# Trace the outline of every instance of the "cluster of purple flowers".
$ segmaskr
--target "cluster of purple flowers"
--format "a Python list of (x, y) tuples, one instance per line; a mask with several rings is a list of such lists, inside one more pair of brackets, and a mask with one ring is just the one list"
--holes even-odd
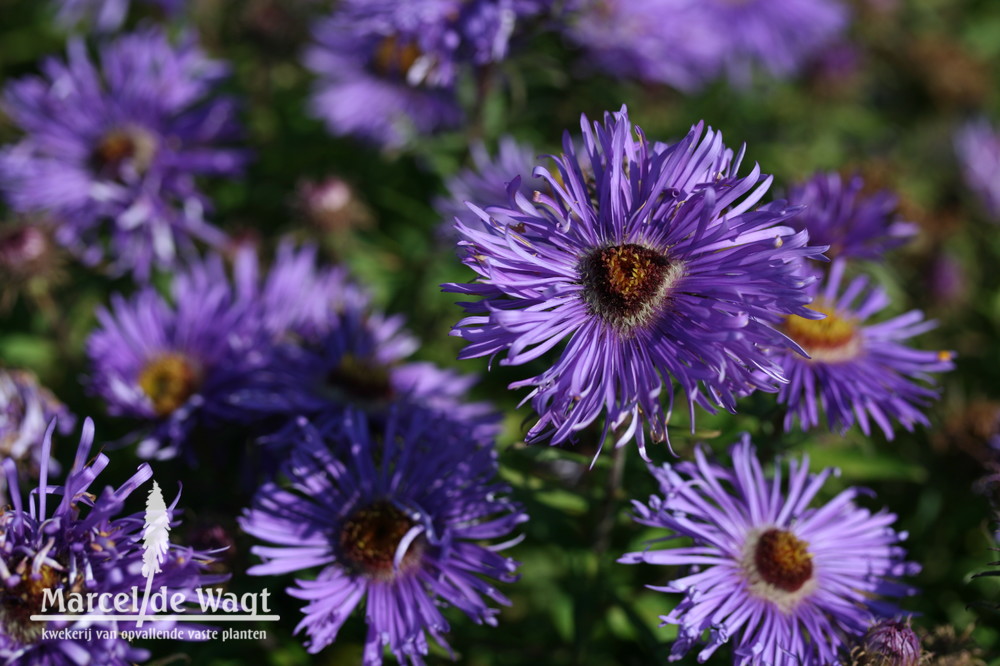
[[(857, 278), (838, 296), (847, 256), (873, 258), (913, 234), (913, 226), (894, 219), (890, 195), (861, 196), (859, 178), (842, 185), (839, 177), (821, 175), (792, 190), (791, 199), (757, 206), (771, 182), (755, 166), (746, 177), (737, 175), (742, 156), (725, 147), (719, 134), (698, 124), (683, 140), (670, 145), (648, 140), (622, 110), (591, 126), (584, 117), (581, 151), (567, 133), (563, 155), (552, 158), (556, 171), (542, 165), (533, 170), (539, 189), (521, 191), (521, 176), (527, 171), (510, 147), (497, 165), (481, 159), (480, 171), (504, 173), (509, 184), (506, 203), (467, 175), (452, 182), (456, 195), (483, 194), (484, 200), (468, 207), (477, 219), (455, 218), (467, 254), (464, 262), (479, 276), (475, 283), (445, 285), (446, 290), (478, 298), (462, 304), (468, 315), (453, 331), (468, 342), (462, 358), (506, 354), (500, 364), (522, 365), (565, 343), (557, 359), (545, 373), (510, 385), (525, 388), (540, 420), (528, 433), (528, 441), (569, 442), (604, 413), (603, 439), (612, 431), (619, 446), (635, 438), (645, 457), (645, 428), (656, 441), (665, 441), (677, 382), (692, 408), (736, 410), (736, 400), (755, 390), (773, 391), (788, 408), (787, 428), (798, 417), (804, 429), (817, 425), (820, 405), (834, 430), (846, 430), (856, 417), (867, 434), (869, 415), (891, 438), (893, 418), (908, 428), (927, 421), (919, 410), (935, 393), (923, 384), (929, 373), (951, 369), (951, 353), (912, 351), (900, 342), (930, 328), (918, 311), (868, 327), (861, 324), (889, 304), (883, 290), (874, 290), (856, 307), (866, 280)], [(815, 259), (831, 247), (837, 259), (826, 273)], [(824, 245), (809, 244), (815, 235)]]

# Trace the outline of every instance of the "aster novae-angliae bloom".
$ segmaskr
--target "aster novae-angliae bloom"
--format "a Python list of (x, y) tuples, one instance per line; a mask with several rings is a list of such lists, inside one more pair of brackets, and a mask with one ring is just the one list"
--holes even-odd
[(805, 182), (792, 187), (786, 196), (789, 203), (805, 206), (803, 210), (791, 221), (791, 225), (808, 230), (811, 243), (829, 246), (826, 255), (831, 258), (844, 257), (878, 260), (889, 250), (901, 246), (917, 233), (917, 225), (902, 220), (897, 214), (897, 196), (885, 190), (869, 194), (864, 191), (864, 182), (859, 174), (846, 178), (835, 172), (819, 172)]
[(833, 261), (828, 277), (810, 287), (816, 298), (809, 308), (827, 316), (819, 320), (790, 316), (785, 319), (782, 330), (808, 354), (808, 358), (784, 351), (777, 355), (789, 382), (780, 388), (777, 401), (788, 408), (783, 426), (789, 431), (797, 419), (804, 431), (820, 425), (822, 412), (831, 431), (844, 432), (856, 422), (867, 436), (873, 421), (891, 440), (894, 435), (893, 421), (912, 431), (917, 424), (929, 424), (924, 410), (937, 396), (931, 373), (953, 370), (953, 354), (947, 351), (914, 349), (906, 344), (908, 340), (935, 327), (935, 322), (925, 320), (922, 312), (916, 310), (879, 322), (868, 321), (891, 304), (888, 294), (881, 287), (869, 287), (867, 276), (857, 276), (843, 287), (846, 260)]
[(4, 89), (3, 109), (26, 134), (19, 142), (0, 151), (0, 187), (15, 211), (45, 214), (57, 223), (57, 239), (90, 263), (107, 255), (116, 271), (130, 270), (143, 279), (154, 266), (172, 267), (181, 251), (192, 249), (194, 237), (213, 244), (222, 243), (224, 235), (204, 219), (209, 202), (196, 185), (197, 176), (238, 174), (244, 159), (242, 153), (223, 145), (239, 135), (233, 100), (212, 94), (227, 72), (225, 65), (207, 58), (189, 35), (175, 47), (161, 31), (147, 30), (118, 38), (100, 49), (98, 65), (90, 58), (82, 41), (71, 41), (67, 61), (51, 58), (43, 63), (43, 74), (14, 81)]
[[(86, 419), (75, 460), (62, 486), (50, 485), (48, 463), (53, 422), (39, 444), (44, 452), (39, 486), (27, 502), (21, 499), (14, 462), (8, 458), (3, 464), (11, 488), (12, 504), (0, 516), (0, 571), (4, 593), (0, 605), (0, 658), (4, 663), (49, 666), (73, 665), (87, 663), (126, 666), (148, 658), (148, 651), (134, 647), (122, 638), (102, 638), (96, 630), (134, 630), (135, 622), (115, 619), (35, 622), (29, 616), (42, 612), (45, 589), (102, 594), (131, 594), (134, 587), (142, 589), (145, 579), (141, 572), (143, 513), (123, 514), (130, 495), (152, 476), (148, 465), (142, 464), (136, 473), (117, 489), (109, 486), (101, 490), (92, 486), (110, 460), (102, 453), (91, 456), (94, 431), (92, 421)], [(176, 544), (167, 550), (160, 573), (155, 574), (154, 585), (168, 587), (171, 592), (193, 600), (196, 587), (218, 583), (226, 577), (205, 575), (211, 557)], [(81, 629), (92, 626), (91, 639), (65, 637), (57, 629)]]
[[(219, 425), (234, 414), (228, 397), (247, 382), (249, 374), (266, 364), (271, 346), (250, 301), (239, 298), (220, 260), (216, 255), (174, 276), (171, 299), (166, 299), (152, 287), (143, 287), (129, 299), (117, 294), (112, 297), (110, 309), (101, 308), (97, 314), (100, 326), (87, 340), (87, 351), (92, 367), (91, 390), (106, 401), (109, 413), (138, 420), (144, 438), (139, 449), (140, 456), (172, 457), (182, 450), (192, 429), (200, 425)], [(189, 448), (185, 453), (195, 455)]]
[(34, 374), (27, 371), (0, 368), (0, 460), (9, 458), (26, 468), (31, 466), (36, 473), (42, 463), (41, 448), (42, 437), (49, 423), (54, 419), (58, 419), (60, 431), (65, 434), (71, 430), (75, 419), (65, 406), (46, 388), (40, 385)]
[(494, 586), (494, 581), (514, 582), (517, 563), (499, 554), (504, 545), (485, 545), (483, 541), (506, 538), (527, 517), (505, 495), (509, 490), (494, 480), (498, 468), (492, 444), (469, 437), (464, 430), (434, 419), (421, 411), (397, 410), (376, 433), (360, 412), (351, 410), (332, 430), (322, 434), (303, 421), (300, 439), (285, 470), (291, 485), (265, 484), (240, 522), (244, 531), (272, 545), (253, 547), (264, 562), (250, 569), (251, 575), (301, 574), (319, 568), (315, 578), (299, 578), (287, 593), (306, 602), (298, 629), (307, 632), (306, 647), (314, 654), (333, 642), (350, 614), (363, 602), (368, 629), (364, 654), (365, 665), (381, 664), (385, 645), (401, 661), (421, 665), (428, 650), (427, 635), (446, 647), (444, 636), (450, 629), (441, 609), (450, 605), (478, 623), (496, 624), (498, 611), (489, 602), (510, 603)]
[(868, 630), (857, 646), (851, 650), (850, 659), (843, 662), (844, 666), (919, 666), (922, 662), (922, 650), (920, 638), (910, 626), (909, 620), (884, 619), (873, 624)]
[(455, 83), (462, 70), (497, 62), (506, 56), (508, 42), (519, 17), (537, 12), (546, 2), (519, 2), (515, 0), (413, 0), (403, 3), (392, 0), (346, 0), (340, 3), (331, 17), (319, 23), (314, 31), (315, 44), (306, 55), (306, 63), (319, 77), (312, 100), (313, 114), (324, 120), (333, 134), (352, 135), (389, 148), (403, 147), (412, 137), (457, 125), (463, 117), (455, 95)]
[(570, 39), (579, 45), (597, 67), (615, 76), (637, 78), (645, 81), (664, 83), (684, 92), (695, 91), (719, 75), (721, 68), (720, 53), (730, 45), (732, 29), (721, 31), (703, 21), (678, 20), (685, 10), (698, 4), (687, 0), (581, 0), (565, 22), (565, 29)]
[(507, 135), (500, 139), (495, 156), (491, 155), (481, 142), (470, 146), (472, 164), (447, 180), (448, 197), (439, 197), (434, 204), (442, 218), (445, 232), (448, 236), (455, 236), (454, 221), (457, 217), (468, 227), (481, 227), (480, 219), (465, 202), (473, 202), (480, 207), (505, 204), (509, 199), (508, 186), (516, 178), (520, 177), (522, 187), (529, 192), (542, 186), (544, 182), (531, 176), (536, 163), (537, 152), (528, 145), (521, 143)]
[(978, 196), (983, 207), (994, 221), (1000, 221), (1000, 134), (985, 119), (965, 123), (955, 134), (955, 147), (967, 186)]
[[(54, 4), (58, 9), (58, 19), (60, 23), (70, 27), (83, 23), (101, 32), (112, 32), (120, 28), (127, 18), (130, 6), (130, 0), (55, 0)], [(182, 8), (187, 0), (140, 0), (139, 4), (145, 5), (168, 14), (175, 14)]]
[(703, 446), (696, 449), (694, 461), (651, 468), (662, 493), (651, 497), (648, 503), (634, 502), (636, 522), (670, 531), (664, 539), (691, 538), (693, 545), (625, 554), (620, 562), (689, 567), (689, 573), (653, 589), (684, 595), (678, 606), (661, 620), (680, 627), (671, 655), (676, 660), (708, 638), (697, 659), (704, 661), (725, 643), (732, 643), (736, 666), (835, 666), (859, 636), (864, 635), (873, 618), (894, 616), (899, 612), (891, 598), (915, 592), (898, 579), (919, 572), (919, 565), (904, 560), (905, 554), (899, 543), (905, 536), (891, 528), (897, 517), (883, 510), (874, 514), (853, 502), (863, 491), (851, 487), (821, 506), (809, 507), (834, 469), (810, 475), (808, 461), (790, 461), (787, 484), (783, 484), (780, 463), (768, 481), (748, 435), (731, 448), (732, 468), (707, 460)]
[(665, 440), (677, 382), (692, 408), (735, 410), (736, 398), (755, 389), (774, 390), (782, 371), (762, 350), (769, 345), (788, 346), (788, 340), (760, 319), (778, 313), (819, 316), (803, 306), (810, 300), (798, 260), (819, 255), (823, 248), (807, 246), (807, 235), (782, 225), (793, 212), (776, 202), (753, 210), (771, 182), (756, 167), (746, 176), (737, 176), (742, 154), (734, 157), (718, 133), (699, 125), (673, 146), (650, 142), (629, 120), (624, 109), (590, 128), (583, 118), (583, 150), (576, 150), (568, 133), (554, 173), (540, 166), (534, 172), (547, 183), (530, 201), (517, 194), (508, 205), (476, 210), (482, 224), (472, 227), (456, 222), (468, 255), (463, 261), (479, 275), (475, 283), (445, 285), (445, 290), (478, 298), (461, 304), (468, 314), (452, 332), (469, 342), (461, 358), (506, 355), (500, 363), (520, 366), (566, 342), (549, 369), (537, 376), (511, 384), (511, 388), (531, 387), (528, 397), (540, 418), (527, 434), (528, 442), (550, 438), (553, 444), (568, 441), (605, 413), (604, 432), (617, 431), (618, 446), (635, 437), (644, 456), (646, 423), (655, 440)]

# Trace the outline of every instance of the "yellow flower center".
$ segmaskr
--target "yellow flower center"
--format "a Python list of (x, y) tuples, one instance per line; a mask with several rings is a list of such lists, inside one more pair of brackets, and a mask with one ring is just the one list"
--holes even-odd
[(384, 366), (348, 353), (343, 355), (338, 366), (329, 371), (327, 378), (328, 385), (337, 392), (345, 394), (348, 399), (374, 402), (392, 399), (394, 393), (391, 381), (390, 369)]
[(148, 363), (139, 376), (139, 386), (149, 398), (157, 415), (162, 416), (169, 415), (184, 404), (198, 389), (201, 377), (196, 365), (184, 355), (176, 353), (168, 353), (155, 358)]
[(802, 347), (814, 361), (831, 362), (846, 360), (855, 357), (860, 348), (860, 338), (857, 321), (852, 318), (842, 316), (832, 307), (820, 301), (806, 307), (826, 315), (825, 319), (813, 320), (790, 314), (785, 320), (784, 327), (786, 334)]

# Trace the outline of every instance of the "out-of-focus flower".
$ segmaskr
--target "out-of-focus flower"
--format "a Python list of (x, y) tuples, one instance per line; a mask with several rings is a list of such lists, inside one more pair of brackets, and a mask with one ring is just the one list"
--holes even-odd
[[(219, 245), (225, 236), (203, 218), (209, 202), (198, 190), (195, 177), (206, 175), (235, 175), (245, 161), (242, 152), (222, 146), (239, 135), (233, 100), (211, 95), (228, 70), (220, 63), (208, 59), (189, 36), (176, 47), (159, 30), (147, 30), (122, 37), (101, 48), (99, 67), (90, 58), (82, 41), (70, 42), (67, 62), (52, 58), (43, 63), (43, 75), (26, 77), (8, 84), (4, 93), (4, 109), (26, 134), (21, 141), (0, 151), (0, 185), (14, 210), (45, 215), (57, 222), (56, 238), (90, 264), (108, 255), (115, 270), (130, 270), (139, 278), (147, 278), (153, 266), (174, 267), (181, 251), (193, 248), (192, 237)], [(110, 240), (106, 250), (101, 242), (106, 234)]]
[(333, 431), (323, 435), (304, 422), (287, 468), (290, 488), (268, 483), (259, 490), (253, 504), (240, 521), (244, 531), (272, 545), (253, 547), (264, 562), (250, 569), (252, 575), (275, 575), (321, 569), (314, 579), (299, 577), (287, 593), (306, 602), (298, 629), (307, 632), (306, 648), (315, 654), (331, 643), (354, 609), (365, 600), (365, 619), (368, 626), (364, 657), (365, 666), (382, 663), (383, 646), (388, 646), (400, 662), (422, 664), (429, 647), (426, 634), (447, 648), (443, 635), (450, 629), (439, 608), (443, 604), (453, 606), (478, 623), (496, 624), (497, 610), (488, 605), (487, 598), (501, 604), (509, 603), (490, 581), (514, 582), (517, 563), (497, 553), (504, 545), (486, 545), (483, 541), (506, 538), (527, 516), (506, 496), (507, 488), (495, 482), (496, 456), (491, 444), (472, 439), (463, 431), (419, 412), (394, 411), (376, 435), (360, 412), (350, 411)]
[(332, 176), (318, 181), (303, 181), (299, 184), (296, 200), (297, 208), (302, 211), (313, 224), (324, 231), (340, 234), (356, 229), (363, 229), (371, 227), (373, 223), (373, 216), (367, 205), (362, 201), (354, 187), (340, 177)]
[(193, 428), (199, 425), (217, 425), (225, 420), (233, 408), (228, 399), (232, 392), (245, 384), (250, 373), (266, 364), (271, 346), (259, 326), (253, 302), (238, 297), (218, 257), (211, 257), (174, 276), (170, 302), (151, 287), (145, 287), (129, 299), (114, 294), (110, 309), (98, 310), (99, 327), (86, 342), (92, 369), (91, 389), (106, 401), (110, 414), (140, 419), (146, 436), (138, 451), (143, 457), (172, 458), (184, 447)]
[(52, 224), (41, 221), (25, 219), (0, 224), (0, 312), (8, 310), (20, 295), (31, 295), (34, 289), (54, 286), (63, 280), (63, 255), (54, 242)]
[(878, 323), (868, 323), (869, 319), (891, 304), (887, 293), (879, 287), (868, 288), (868, 278), (859, 275), (841, 289), (847, 261), (835, 260), (824, 283), (816, 283), (810, 290), (817, 297), (809, 308), (825, 315), (824, 319), (806, 319), (793, 315), (786, 318), (782, 329), (808, 354), (808, 358), (784, 350), (777, 357), (789, 381), (780, 388), (778, 402), (787, 406), (784, 427), (789, 431), (797, 419), (804, 430), (818, 426), (823, 412), (831, 430), (843, 433), (857, 421), (864, 434), (870, 434), (872, 420), (890, 440), (894, 437), (893, 420), (911, 432), (917, 424), (927, 425), (929, 421), (923, 411), (939, 394), (930, 386), (932, 373), (954, 369), (953, 354), (947, 351), (924, 351), (905, 346), (904, 342), (935, 327), (935, 322), (926, 320), (918, 309)]
[[(43, 592), (132, 595), (133, 588), (143, 588), (142, 514), (121, 515), (129, 496), (151, 477), (150, 467), (144, 463), (120, 488), (91, 489), (98, 475), (110, 462), (103, 452), (91, 457), (94, 431), (92, 421), (86, 419), (75, 459), (63, 486), (50, 486), (48, 463), (53, 423), (38, 444), (43, 452), (40, 481), (26, 505), (21, 497), (14, 460), (2, 461), (14, 503), (0, 514), (0, 571), (4, 588), (0, 606), (0, 659), (9, 664), (66, 665), (88, 663), (127, 666), (149, 657), (148, 651), (133, 647), (118, 633), (135, 629), (135, 621), (108, 619), (32, 621), (29, 616), (43, 612)], [(184, 600), (193, 600), (196, 588), (221, 582), (224, 578), (203, 573), (212, 560), (209, 555), (172, 544), (153, 582), (157, 587), (164, 586)], [(95, 631), (63, 632), (58, 630), (89, 628)], [(159, 621), (154, 626), (162, 630), (171, 626)], [(111, 637), (102, 637), (97, 629), (105, 630)], [(138, 614), (139, 608), (129, 607), (127, 611)], [(180, 628), (181, 637), (188, 633)]]
[(530, 399), (541, 419), (528, 431), (527, 441), (566, 442), (605, 413), (604, 435), (613, 430), (619, 446), (634, 438), (645, 457), (645, 426), (656, 441), (665, 441), (677, 381), (692, 407), (735, 409), (736, 398), (758, 388), (773, 391), (782, 376), (780, 367), (763, 351), (769, 345), (787, 346), (788, 340), (762, 320), (792, 313), (807, 317), (820, 316), (805, 306), (809, 299), (799, 261), (821, 254), (822, 248), (807, 246), (807, 235), (782, 225), (795, 212), (776, 202), (753, 210), (771, 182), (756, 167), (745, 177), (736, 176), (742, 157), (723, 146), (721, 135), (699, 124), (680, 142), (670, 145), (650, 142), (630, 121), (624, 109), (592, 127), (583, 118), (583, 149), (578, 152), (567, 132), (563, 155), (555, 158), (557, 174), (539, 166), (534, 173), (546, 182), (546, 192), (538, 191), (531, 202), (518, 193), (510, 205), (474, 209), (481, 221), (475, 227), (455, 223), (467, 253), (464, 263), (477, 273), (477, 282), (445, 285), (445, 290), (477, 298), (461, 305), (469, 315), (452, 332), (469, 342), (460, 358), (506, 355), (501, 364), (520, 365), (533, 360), (566, 341), (555, 362), (540, 375), (511, 384), (511, 388), (531, 387)]
[(677, 660), (708, 636), (707, 644), (697, 655), (701, 663), (727, 642), (733, 645), (736, 666), (793, 666), (801, 664), (838, 664), (843, 652), (864, 633), (874, 618), (897, 616), (898, 610), (891, 598), (915, 593), (899, 577), (916, 574), (921, 567), (904, 559), (905, 553), (898, 544), (906, 537), (891, 527), (897, 516), (883, 511), (875, 514), (853, 503), (864, 491), (850, 487), (822, 506), (809, 507), (833, 469), (810, 475), (808, 460), (790, 462), (787, 485), (783, 488), (780, 463), (772, 480), (767, 480), (747, 435), (731, 448), (732, 469), (707, 461), (703, 447), (696, 448), (695, 461), (650, 468), (660, 485), (661, 496), (653, 495), (647, 504), (634, 502), (637, 523), (669, 530), (666, 539), (691, 538), (691, 546), (626, 554), (620, 562), (690, 567), (690, 573), (653, 589), (685, 596), (663, 622), (680, 626), (671, 656)]
[[(113, 32), (122, 26), (128, 15), (131, 0), (54, 0), (58, 9), (57, 20), (66, 27), (73, 27), (81, 23), (100, 32)], [(169, 15), (180, 13), (187, 0), (140, 0), (138, 4), (150, 7)]]
[(954, 627), (947, 625), (935, 627), (933, 631), (920, 630), (922, 642), (927, 653), (923, 666), (986, 666), (986, 662), (983, 658), (983, 650), (977, 646), (970, 637), (975, 625), (970, 624), (959, 633)]
[(849, 14), (846, 6), (837, 0), (635, 0), (586, 0), (580, 4), (579, 15), (569, 25), (570, 37), (588, 51), (600, 66), (612, 73), (666, 83), (681, 90), (693, 90), (725, 73), (736, 85), (746, 85), (755, 66), (761, 66), (775, 76), (787, 76), (798, 72), (814, 56), (837, 39), (847, 26)]
[(449, 178), (446, 184), (449, 196), (436, 198), (435, 207), (443, 219), (442, 226), (446, 236), (455, 237), (454, 222), (457, 217), (469, 228), (481, 228), (482, 224), (477, 214), (470, 210), (466, 202), (471, 202), (481, 208), (496, 205), (506, 205), (509, 200), (508, 186), (516, 178), (520, 178), (521, 185), (529, 192), (542, 186), (544, 181), (533, 176), (533, 170), (537, 160), (537, 153), (531, 146), (520, 143), (510, 136), (500, 138), (496, 155), (492, 157), (482, 143), (471, 145), (470, 152), (473, 164)]
[(986, 120), (981, 119), (964, 124), (955, 134), (955, 147), (966, 184), (977, 195), (982, 206), (994, 221), (1000, 221), (1000, 136)]
[[(58, 471), (58, 465), (52, 461), (45, 461), (42, 456), (42, 440), (47, 427), (53, 420), (57, 421), (60, 434), (68, 434), (74, 426), (75, 416), (46, 388), (40, 385), (34, 374), (24, 370), (11, 370), (0, 368), (0, 459), (12, 459), (18, 466), (18, 470), (23, 473), (22, 479), (36, 478), (44, 462), (52, 469)], [(7, 502), (4, 479), (0, 477), (0, 502)]]
[(805, 182), (791, 187), (787, 197), (789, 203), (806, 207), (789, 224), (808, 231), (810, 243), (829, 246), (826, 255), (831, 258), (846, 257), (880, 260), (886, 251), (901, 246), (917, 233), (918, 225), (901, 220), (897, 214), (897, 197), (885, 190), (870, 194), (864, 192), (864, 183), (860, 175), (855, 175), (846, 179), (836, 172), (820, 172)]

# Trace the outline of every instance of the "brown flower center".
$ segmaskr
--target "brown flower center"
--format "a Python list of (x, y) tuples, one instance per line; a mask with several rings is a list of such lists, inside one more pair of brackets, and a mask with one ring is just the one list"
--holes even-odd
[(391, 383), (390, 371), (387, 367), (351, 354), (343, 354), (339, 364), (327, 373), (327, 384), (340, 393), (346, 394), (349, 399), (373, 402), (389, 400), (393, 397), (394, 392)]
[(201, 378), (196, 365), (184, 355), (176, 353), (169, 353), (155, 358), (149, 362), (140, 374), (139, 385), (152, 402), (154, 410), (158, 416), (166, 416), (182, 406), (199, 388)]
[(771, 585), (787, 592), (794, 592), (800, 589), (812, 576), (813, 571), (812, 556), (805, 541), (799, 539), (789, 531), (773, 528), (761, 533), (754, 552), (754, 563), (761, 578)]
[(104, 135), (92, 152), (91, 161), (94, 168), (100, 173), (117, 176), (126, 162), (130, 162), (135, 171), (141, 174), (149, 168), (156, 154), (158, 143), (156, 136), (143, 128), (131, 126), (111, 130)]
[(631, 243), (594, 250), (583, 258), (579, 265), (584, 299), (592, 312), (616, 328), (626, 330), (648, 323), (653, 317), (659, 304), (663, 301), (670, 287), (680, 275), (681, 269), (679, 264), (673, 263), (662, 253), (647, 247)]
[(372, 67), (380, 76), (405, 78), (410, 69), (423, 54), (413, 40), (401, 41), (399, 37), (395, 35), (386, 36), (377, 46), (372, 59)]
[(831, 362), (846, 360), (855, 357), (860, 349), (860, 337), (856, 320), (841, 315), (832, 306), (819, 302), (806, 307), (826, 315), (824, 319), (812, 320), (793, 315), (787, 317), (784, 324), (785, 333), (802, 347), (814, 361)]
[(21, 580), (12, 588), (0, 586), (0, 623), (6, 635), (21, 645), (35, 642), (41, 635), (45, 623), (30, 620), (30, 616), (40, 614), (42, 610), (43, 590), (56, 588), (60, 580), (60, 574), (50, 566), (41, 566), (37, 579), (33, 579), (29, 573), (23, 574)]
[(394, 568), (394, 560), (401, 540), (416, 523), (388, 501), (381, 500), (354, 513), (344, 522), (339, 535), (340, 552), (346, 564), (357, 573), (380, 580), (391, 580), (397, 573), (407, 571), (419, 564), (425, 542), (421, 536), (410, 544), (400, 562), (398, 570)]

